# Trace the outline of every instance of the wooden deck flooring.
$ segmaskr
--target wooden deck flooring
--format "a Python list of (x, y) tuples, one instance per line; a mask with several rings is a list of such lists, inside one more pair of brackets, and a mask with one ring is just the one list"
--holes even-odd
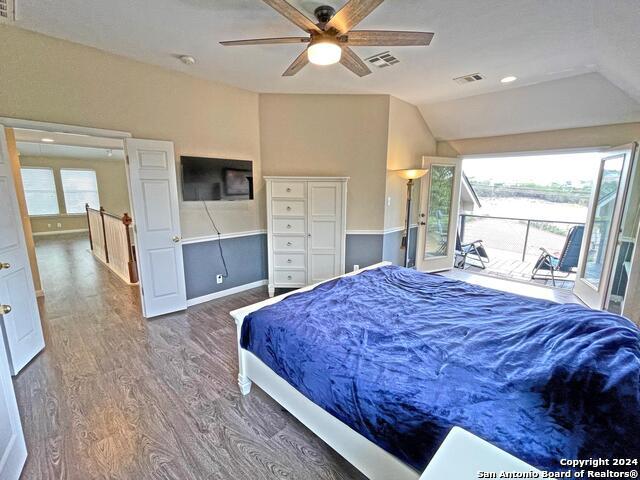
[[(554, 286), (548, 271), (542, 272), (537, 276), (546, 278), (541, 278), (531, 279), (531, 274), (533, 270), (537, 257), (527, 256), (523, 262), (521, 255), (499, 250), (493, 249), (491, 253), (490, 261), (486, 264), (485, 270), (479, 267), (479, 262), (472, 260), (468, 260), (465, 270), (474, 273), (481, 273), (504, 279), (509, 279), (528, 282), (534, 284), (552, 287)], [(569, 290), (573, 289), (575, 277), (575, 273), (568, 276), (561, 274), (556, 278), (555, 287)]]

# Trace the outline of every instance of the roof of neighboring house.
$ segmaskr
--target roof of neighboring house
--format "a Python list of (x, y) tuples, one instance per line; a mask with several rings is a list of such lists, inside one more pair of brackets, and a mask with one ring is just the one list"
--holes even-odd
[(481, 208), (481, 203), (470, 181), (464, 172), (462, 174), (461, 197), (461, 202), (473, 203), (475, 208)]

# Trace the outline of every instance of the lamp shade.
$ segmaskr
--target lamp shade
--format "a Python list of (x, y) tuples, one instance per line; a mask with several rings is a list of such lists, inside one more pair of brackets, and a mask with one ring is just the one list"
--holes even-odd
[(307, 51), (308, 58), (311, 63), (318, 65), (329, 65), (334, 64), (340, 61), (342, 52), (342, 48), (338, 44), (333, 41), (327, 40), (321, 40), (316, 42), (312, 42)]
[(393, 170), (403, 178), (408, 180), (412, 180), (420, 178), (424, 176), (428, 171), (428, 169), (404, 169), (400, 170)]

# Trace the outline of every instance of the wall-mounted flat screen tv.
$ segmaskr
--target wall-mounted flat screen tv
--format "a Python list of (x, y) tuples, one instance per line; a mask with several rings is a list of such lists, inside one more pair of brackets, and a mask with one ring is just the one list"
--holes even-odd
[(254, 199), (252, 161), (201, 157), (181, 156), (182, 182), (183, 201), (225, 201), (248, 200)]

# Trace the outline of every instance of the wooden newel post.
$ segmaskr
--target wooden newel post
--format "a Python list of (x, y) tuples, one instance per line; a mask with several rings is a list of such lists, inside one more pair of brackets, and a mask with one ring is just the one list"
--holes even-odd
[(85, 202), (85, 209), (88, 227), (88, 229), (90, 245), (91, 250), (93, 251), (93, 245), (91, 227), (90, 219), (89, 214), (89, 204)]
[(103, 207), (101, 206), (99, 210), (100, 212), (101, 219), (102, 225), (102, 230), (104, 243), (105, 259), (106, 263), (109, 263), (109, 257), (107, 241), (105, 223), (104, 214), (105, 216), (105, 211)]
[(124, 213), (122, 218), (122, 222), (125, 227), (127, 244), (128, 252), (128, 267), (129, 273), (130, 283), (138, 283), (138, 278), (137, 263), (135, 257), (131, 240), (130, 227), (132, 220), (128, 213)]

